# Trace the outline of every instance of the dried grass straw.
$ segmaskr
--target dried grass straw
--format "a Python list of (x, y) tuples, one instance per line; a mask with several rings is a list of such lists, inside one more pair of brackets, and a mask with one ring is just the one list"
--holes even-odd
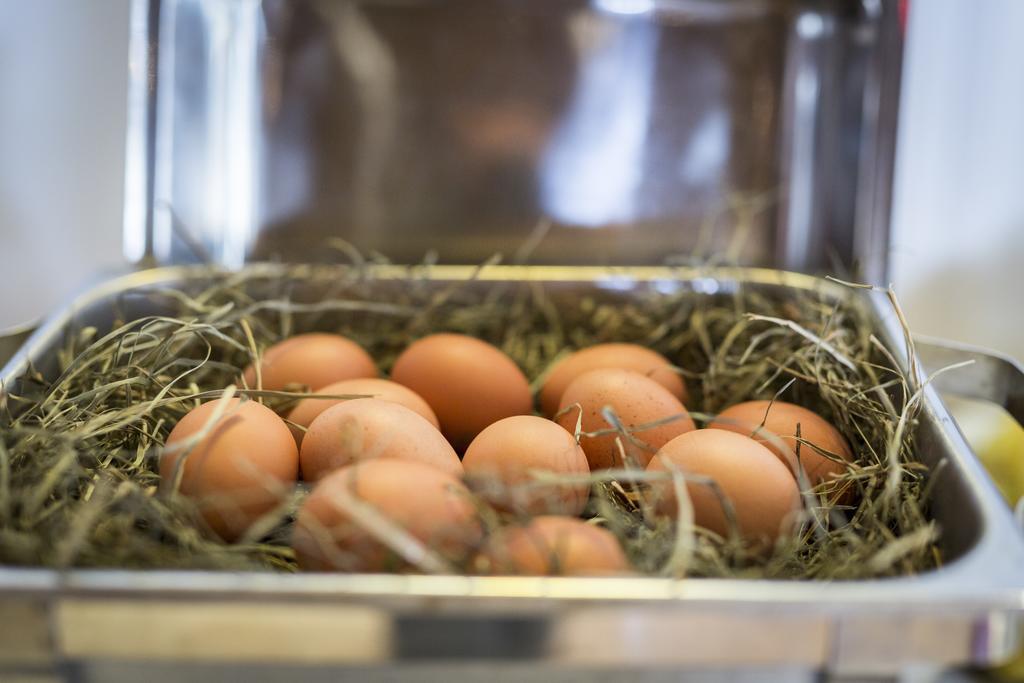
[[(49, 379), (35, 371), (0, 398), (0, 562), (17, 565), (294, 570), (289, 541), (292, 514), (304, 493), (301, 489), (238, 544), (226, 545), (198, 529), (188, 500), (158, 494), (157, 457), (170, 429), (190, 408), (223, 392), (263, 347), (290, 334), (312, 330), (341, 332), (365, 346), (386, 370), (408, 342), (434, 331), (456, 331), (489, 340), (513, 357), (536, 385), (553, 361), (575, 348), (608, 341), (638, 342), (677, 362), (689, 385), (698, 422), (742, 400), (778, 398), (808, 406), (834, 423), (849, 438), (858, 462), (834, 486), (853, 486), (858, 493), (855, 507), (829, 505), (827, 492), (808, 493), (799, 534), (779, 542), (769, 555), (693, 525), (693, 508), (684, 501), (676, 520), (652, 520), (639, 493), (652, 475), (630, 469), (594, 473), (589, 479), (594, 491), (586, 516), (616, 532), (637, 568), (651, 575), (748, 578), (847, 579), (913, 574), (939, 565), (938, 531), (927, 510), (927, 469), (915, 456), (912, 434), (921, 396), (920, 380), (901, 371), (894, 355), (876, 336), (855, 296), (840, 304), (822, 293), (776, 294), (745, 286), (708, 295), (690, 289), (642, 288), (633, 294), (591, 288), (584, 293), (528, 281), (435, 283), (430, 263), (406, 269), (404, 278), (379, 279), (380, 260), (357, 258), (350, 266), (255, 266), (230, 274), (211, 271), (176, 288), (152, 288), (123, 296), (123, 315), (109, 330), (75, 329), (58, 355), (59, 372)], [(238, 393), (280, 409), (307, 394), (238, 389)], [(509, 520), (489, 508), (483, 516), (489, 527)], [(567, 481), (540, 475), (532, 485), (542, 487)], [(676, 490), (683, 494), (685, 473), (672, 473)], [(634, 437), (617, 424), (624, 451)], [(141, 308), (152, 313), (136, 318), (127, 312)]]

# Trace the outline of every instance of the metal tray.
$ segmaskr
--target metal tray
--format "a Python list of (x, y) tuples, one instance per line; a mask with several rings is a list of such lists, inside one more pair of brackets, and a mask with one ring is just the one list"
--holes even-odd
[[(0, 567), (0, 670), (61, 671), (81, 680), (138, 675), (138, 661), (191, 663), (194, 677), (219, 678), (229, 665), (246, 664), (254, 677), (328, 671), (390, 677), (412, 672), (422, 680), (497, 676), (488, 661), (512, 665), (498, 679), (541, 676), (546, 680), (576, 680), (581, 671), (615, 677), (627, 670), (653, 676), (670, 671), (757, 667), (758, 676), (835, 674), (892, 675), (912, 667), (991, 663), (1007, 656), (1016, 644), (1015, 623), (1024, 604), (1024, 543), (1013, 519), (932, 389), (928, 389), (916, 437), (921, 457), (926, 463), (949, 462), (934, 486), (933, 514), (943, 531), (944, 568), (914, 577), (843, 582), (633, 578), (536, 578), (376, 575), (295, 575), (185, 571), (70, 570)], [(901, 333), (883, 301), (811, 276), (766, 269), (683, 270), (679, 269), (496, 266), (477, 275), (482, 282), (536, 280), (568, 292), (603, 297), (629, 297), (645, 291), (727, 292), (738, 285), (783, 293), (810, 290), (827, 297), (857, 298), (872, 312), (879, 336), (893, 349), (901, 349)], [(69, 328), (82, 324), (110, 326), (114, 305), (125, 293), (155, 287), (196, 285), (211, 276), (208, 268), (177, 266), (135, 272), (92, 290), (49, 319), (0, 373), (0, 383), (14, 387), (30, 362), (44, 369)], [(438, 284), (468, 278), (473, 268), (441, 265), (431, 272)], [(280, 266), (266, 265), (267, 275), (282, 271)]]

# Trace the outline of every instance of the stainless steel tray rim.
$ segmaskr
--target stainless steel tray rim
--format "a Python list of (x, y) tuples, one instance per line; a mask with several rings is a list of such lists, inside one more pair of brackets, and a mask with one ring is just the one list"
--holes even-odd
[(614, 605), (649, 604), (694, 607), (728, 606), (732, 608), (769, 609), (797, 613), (809, 611), (846, 614), (856, 612), (1017, 612), (1024, 611), (1024, 594), (1019, 589), (994, 587), (981, 594), (968, 588), (943, 590), (940, 596), (930, 591), (908, 590), (919, 577), (848, 582), (635, 577), (503, 577), (444, 575), (342, 574), (290, 574), (181, 570), (76, 569), (4, 568), (0, 573), (0, 594), (106, 598), (215, 600), (334, 601), (386, 600), (396, 609), (438, 599), (455, 609), (483, 610), (506, 609), (513, 603), (528, 609), (543, 609), (553, 604), (570, 603)]

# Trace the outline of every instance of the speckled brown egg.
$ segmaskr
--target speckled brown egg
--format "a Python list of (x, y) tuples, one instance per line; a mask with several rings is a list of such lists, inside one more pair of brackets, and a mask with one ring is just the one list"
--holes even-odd
[(542, 575), (609, 575), (628, 573), (631, 567), (617, 539), (607, 530), (576, 518), (556, 516), (542, 516), (533, 519), (527, 526), (503, 528), (489, 539), (477, 563), (481, 571), (492, 574)]
[[(376, 378), (358, 378), (333, 383), (314, 393), (325, 395), (362, 395), (399, 404), (417, 413), (438, 429), (439, 424), (436, 416), (424, 399), (408, 388), (388, 380)], [(288, 421), (303, 428), (308, 428), (315, 418), (327, 409), (348, 399), (307, 398), (300, 401), (288, 415)], [(300, 444), (304, 433), (303, 429), (291, 427), (296, 439)]]
[(445, 559), (459, 561), (468, 556), (481, 537), (482, 529), (468, 491), (458, 479), (436, 468), (418, 462), (395, 459), (379, 459), (364, 461), (333, 472), (317, 484), (298, 512), (292, 542), (301, 569), (323, 571), (408, 571), (413, 565), (382, 539), (395, 537), (387, 532), (389, 527), (402, 530)]
[(487, 426), (503, 418), (532, 413), (532, 397), (526, 377), (513, 360), (497, 348), (478, 339), (464, 335), (443, 333), (431, 335), (414, 342), (396, 359), (391, 374), (392, 380), (408, 387), (424, 398), (437, 415), (442, 431), (459, 453)]
[[(846, 466), (816, 451), (815, 446), (848, 462), (852, 460), (852, 453), (846, 440), (836, 428), (817, 414), (801, 406), (779, 401), (750, 401), (735, 405), (721, 412), (716, 420), (707, 425), (712, 428), (727, 430), (750, 436), (764, 445), (795, 473), (796, 434), (799, 425), (800, 438), (814, 447), (801, 443), (799, 457), (811, 483), (815, 486), (846, 471)], [(765, 431), (778, 436), (792, 451), (778, 447), (762, 436)]]
[[(650, 378), (631, 371), (615, 369), (599, 369), (584, 373), (570, 383), (563, 395), (557, 422), (570, 433), (574, 432), (580, 412), (576, 405), (582, 407), (582, 432), (594, 432), (611, 428), (601, 411), (607, 406), (611, 408), (624, 426), (631, 430), (632, 438), (622, 440), (627, 455), (638, 466), (645, 467), (655, 452), (673, 438), (694, 429), (695, 425), (682, 403), (659, 383)], [(593, 436), (581, 435), (580, 443), (587, 457), (592, 471), (629, 465), (623, 462), (616, 443), (616, 433)], [(636, 428), (673, 417), (678, 418), (659, 425), (643, 429)]]
[[(683, 474), (703, 477), (715, 481), (722, 493), (733, 505), (739, 536), (756, 543), (771, 542), (791, 529), (801, 507), (797, 486), (791, 474), (775, 455), (761, 444), (745, 436), (724, 430), (702, 429), (683, 434), (664, 445), (648, 466), (648, 472), (666, 472), (675, 468)], [(696, 524), (724, 536), (729, 534), (728, 519), (721, 500), (710, 485), (690, 480), (685, 487), (692, 501)], [(673, 516), (677, 514), (676, 498), (670, 481), (651, 486), (650, 491), (659, 512)]]
[(307, 481), (317, 481), (333, 471), (362, 460), (390, 458), (421, 462), (457, 477), (463, 475), (463, 468), (458, 456), (440, 432), (422, 416), (399, 404), (377, 399), (360, 399), (340, 403), (326, 410), (313, 420), (301, 444), (300, 457), (302, 476)]
[[(271, 410), (257, 402), (231, 398), (207, 402), (188, 412), (175, 426), (168, 437), (160, 464), (161, 487), (166, 491), (173, 487), (180, 458), (186, 457), (181, 468), (179, 491), (195, 501), (198, 511), (209, 527), (225, 540), (232, 541), (238, 538), (257, 520), (283, 502), (292, 491), (298, 475), (298, 455), (294, 440), (283, 420)], [(188, 441), (203, 431), (219, 408), (223, 413), (198, 442), (190, 446)]]
[(687, 404), (688, 394), (684, 380), (665, 357), (658, 353), (637, 344), (621, 343), (606, 343), (585, 348), (568, 356), (558, 363), (547, 377), (539, 394), (541, 410), (547, 415), (554, 415), (558, 410), (562, 396), (570, 383), (580, 375), (593, 369), (614, 368), (633, 371), (651, 378), (663, 386), (683, 404)]
[[(378, 376), (378, 370), (373, 360), (363, 348), (351, 340), (339, 335), (319, 333), (311, 333), (291, 337), (268, 348), (262, 355), (260, 370), (263, 390), (279, 391), (290, 385), (303, 385), (315, 391), (335, 382), (348, 379), (374, 377)], [(255, 368), (250, 365), (243, 373), (244, 383), (250, 388), (256, 388), (257, 380)]]
[(532, 475), (539, 472), (566, 477), (584, 477), (590, 473), (586, 456), (572, 435), (549, 419), (533, 416), (512, 416), (499, 421), (487, 427), (474, 439), (465, 452), (463, 463), (467, 476), (478, 483), (479, 489), (496, 507), (520, 513), (577, 515), (582, 512), (589, 496), (589, 485), (585, 483), (541, 483)]

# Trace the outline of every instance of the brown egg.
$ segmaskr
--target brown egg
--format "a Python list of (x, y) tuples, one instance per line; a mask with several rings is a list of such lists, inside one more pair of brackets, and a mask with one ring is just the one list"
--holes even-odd
[[(559, 415), (557, 422), (570, 433), (574, 432), (580, 411), (569, 407), (579, 404), (582, 408), (582, 432), (592, 432), (611, 428), (601, 412), (605, 406), (610, 406), (626, 428), (653, 423), (675, 415), (680, 418), (652, 428), (632, 432), (632, 436), (647, 446), (641, 447), (628, 440), (622, 442), (627, 454), (641, 467), (646, 466), (655, 452), (674, 437), (694, 429), (695, 425), (684, 407), (675, 396), (654, 380), (634, 372), (616, 369), (598, 369), (581, 374), (568, 386), (562, 397), (560, 410), (569, 409)], [(580, 443), (587, 456), (592, 471), (625, 466), (615, 442), (617, 434), (590, 437), (581, 435)]]
[[(675, 467), (685, 474), (702, 476), (714, 480), (733, 506), (739, 533), (745, 539), (757, 542), (773, 541), (791, 528), (801, 507), (799, 494), (794, 480), (787, 468), (764, 446), (745, 436), (722, 430), (702, 429), (683, 434), (667, 443), (652, 460), (647, 468), (649, 472), (668, 471)], [(708, 484), (687, 482), (687, 490), (693, 504), (696, 524), (724, 536), (729, 534), (727, 517), (719, 498)], [(677, 510), (674, 489), (670, 482), (650, 487), (659, 512), (675, 516)]]
[[(388, 380), (376, 378), (359, 378), (337, 382), (320, 389), (315, 393), (327, 395), (362, 395), (399, 404), (422, 416), (436, 428), (440, 426), (436, 416), (428, 404), (416, 393), (406, 387)], [(329, 399), (307, 398), (298, 402), (288, 416), (288, 421), (307, 429), (314, 419), (327, 409), (348, 399)], [(304, 431), (295, 427), (290, 427), (297, 442), (301, 443)]]
[(602, 575), (628, 573), (631, 567), (616, 537), (607, 530), (576, 518), (553, 516), (542, 516), (533, 519), (528, 526), (503, 529), (490, 538), (478, 562), (487, 573), (496, 574), (546, 575)]
[(309, 570), (375, 571), (408, 569), (410, 565), (383, 542), (373, 522), (382, 520), (403, 530), (433, 551), (449, 559), (463, 560), (480, 540), (482, 529), (468, 491), (458, 479), (438, 469), (418, 462), (395, 459), (378, 459), (364, 461), (332, 473), (317, 484), (298, 512), (292, 543), (300, 567)]
[(574, 353), (558, 363), (546, 379), (539, 395), (542, 413), (553, 416), (558, 410), (561, 398), (569, 384), (578, 376), (590, 370), (606, 368), (614, 368), (633, 371), (651, 378), (663, 386), (684, 405), (688, 399), (687, 389), (682, 377), (672, 369), (672, 365), (667, 359), (656, 352), (636, 344), (620, 343), (608, 343), (588, 347)]
[[(719, 414), (718, 418), (707, 426), (711, 428), (723, 429), (750, 436), (764, 445), (795, 473), (796, 432), (798, 424), (801, 439), (846, 461), (852, 461), (852, 453), (846, 440), (835, 427), (813, 412), (796, 405), (779, 401), (751, 401), (732, 406)], [(800, 444), (800, 461), (807, 473), (810, 482), (815, 486), (846, 471), (845, 465), (828, 458), (806, 444)], [(782, 449), (756, 433), (763, 421), (763, 431), (779, 437), (793, 452)]]
[(414, 342), (396, 360), (391, 374), (392, 380), (410, 388), (425, 399), (438, 417), (442, 431), (456, 449), (461, 452), (487, 426), (503, 418), (532, 412), (532, 399), (527, 379), (514, 361), (497, 348), (478, 339), (458, 334), (434, 334)]
[(342, 402), (326, 410), (313, 420), (301, 444), (300, 457), (302, 475), (306, 481), (315, 482), (331, 472), (359, 461), (381, 458), (395, 458), (420, 462), (437, 468), (453, 476), (462, 477), (463, 468), (458, 456), (440, 432), (420, 415), (399, 404), (377, 399), (362, 399)]
[[(173, 484), (180, 458), (186, 455), (178, 491), (194, 500), (203, 519), (223, 539), (233, 541), (243, 534), (255, 521), (283, 502), (292, 491), (298, 474), (298, 455), (294, 440), (283, 420), (271, 410), (256, 402), (232, 398), (215, 400), (202, 404), (185, 415), (172, 430), (165, 444), (165, 452), (160, 460), (161, 487), (168, 491)], [(219, 406), (224, 412), (199, 442), (189, 449), (185, 442), (205, 428)]]
[[(373, 360), (361, 346), (343, 336), (319, 333), (311, 333), (291, 337), (268, 348), (263, 354), (260, 368), (263, 390), (279, 391), (292, 384), (304, 385), (315, 391), (335, 382), (354, 378), (377, 377), (378, 370)], [(248, 388), (255, 388), (257, 379), (254, 367), (250, 365), (243, 373), (243, 378)]]
[(532, 472), (546, 472), (566, 476), (589, 475), (589, 466), (585, 455), (573, 436), (558, 425), (544, 418), (533, 416), (513, 416), (499, 421), (487, 427), (474, 439), (467, 449), (462, 463), (468, 476), (477, 480), (488, 499), (498, 507), (511, 511), (533, 514), (554, 514), (577, 515), (582, 512), (589, 496), (589, 485), (585, 483), (552, 485), (533, 483)]

